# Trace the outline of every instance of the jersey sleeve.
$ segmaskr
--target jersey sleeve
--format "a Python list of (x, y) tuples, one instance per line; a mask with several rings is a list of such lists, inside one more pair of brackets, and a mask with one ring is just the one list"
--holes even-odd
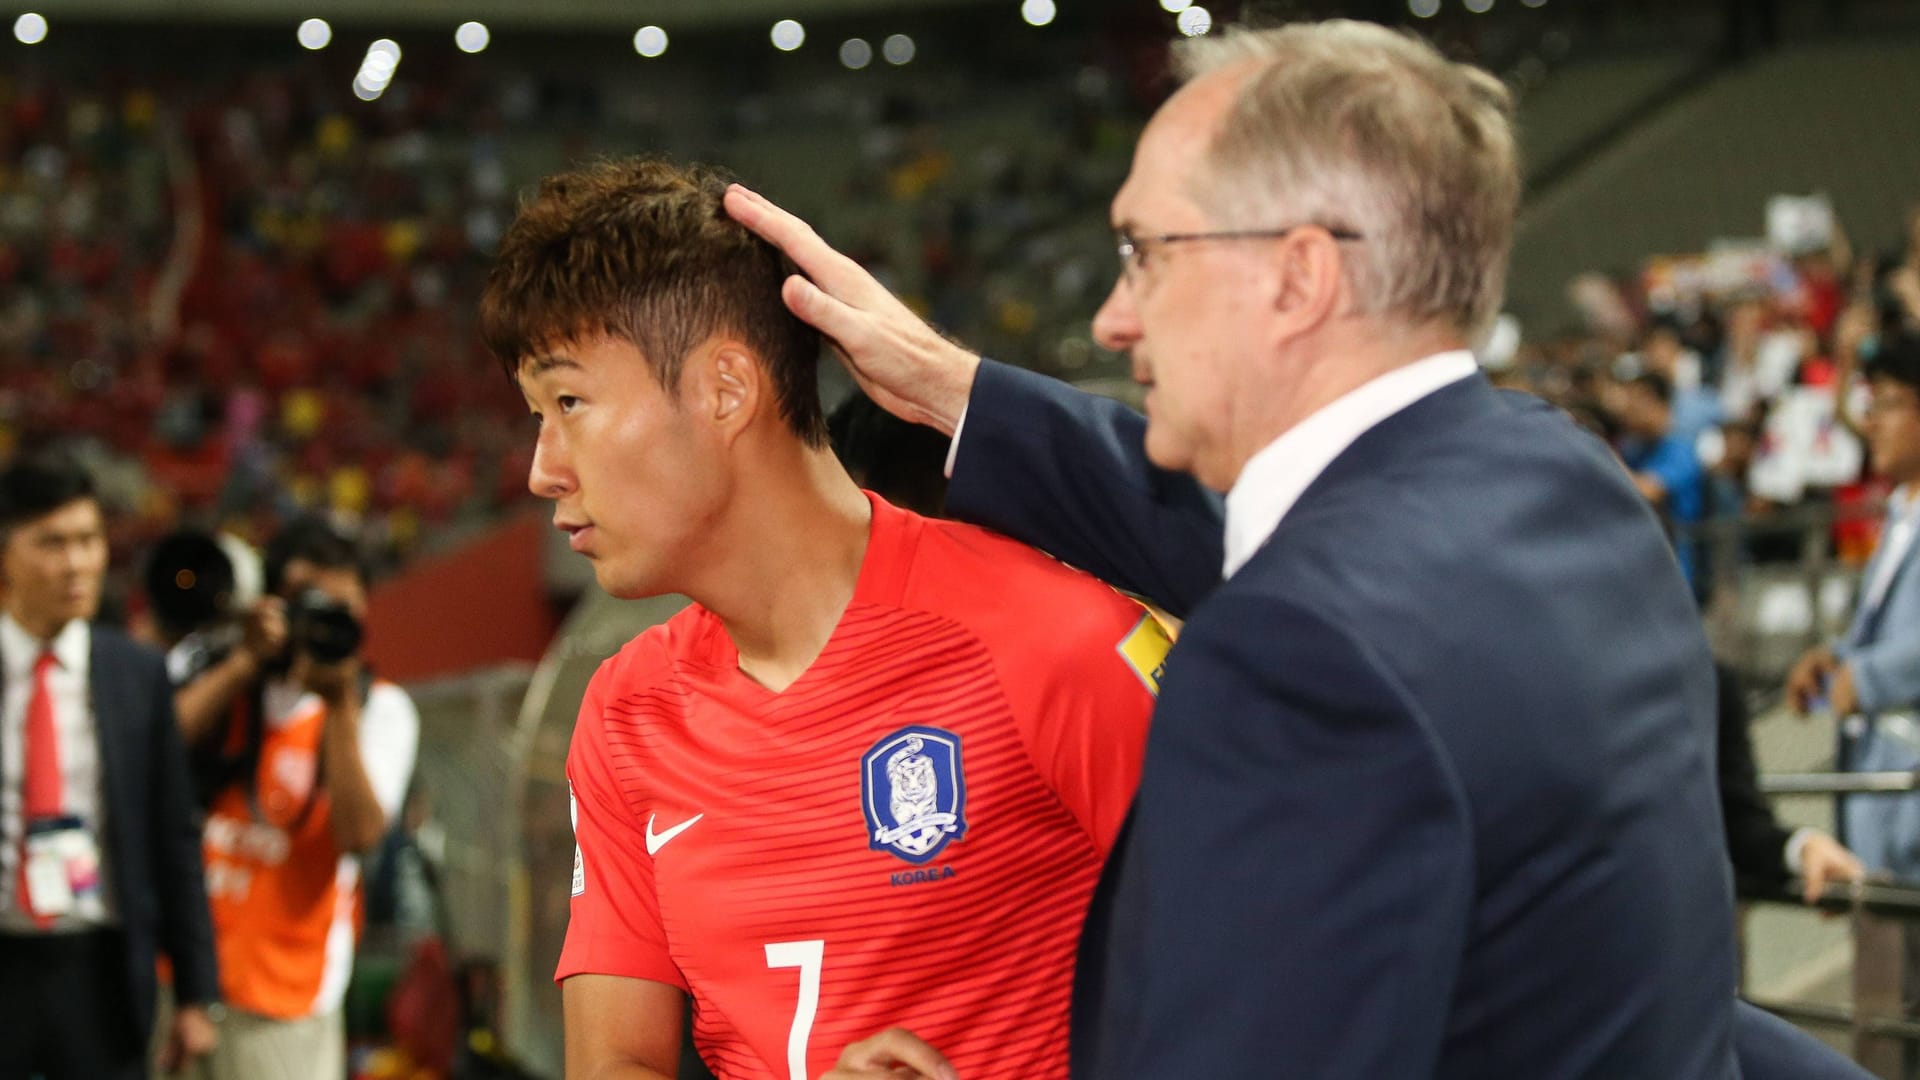
[(585, 693), (569, 751), (567, 767), (576, 843), (570, 918), (555, 981), (581, 974), (602, 974), (650, 980), (688, 989), (685, 978), (671, 958), (660, 917), (651, 856), (647, 852), (643, 830), (619, 787), (603, 714), (609, 684), (619, 657), (601, 666)]
[(1134, 797), (1144, 753), (1149, 719), (1157, 694), (1159, 676), (1172, 640), (1163, 626), (1145, 608), (1076, 572), (1068, 586), (1051, 595), (1036, 623), (1049, 633), (1045, 647), (1017, 660), (1013, 689), (1022, 732), (1037, 768), (1095, 843), (1102, 856), (1109, 851)]

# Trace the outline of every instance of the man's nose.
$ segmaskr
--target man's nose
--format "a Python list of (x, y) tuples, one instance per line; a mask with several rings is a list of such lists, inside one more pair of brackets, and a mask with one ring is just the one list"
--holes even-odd
[(1124, 275), (1120, 275), (1093, 319), (1092, 328), (1094, 339), (1103, 347), (1116, 352), (1127, 352), (1140, 339), (1140, 331), (1131, 288)]
[(572, 490), (574, 479), (562, 441), (551, 428), (543, 428), (537, 441), (528, 477), (528, 489), (536, 496), (547, 499), (558, 499)]

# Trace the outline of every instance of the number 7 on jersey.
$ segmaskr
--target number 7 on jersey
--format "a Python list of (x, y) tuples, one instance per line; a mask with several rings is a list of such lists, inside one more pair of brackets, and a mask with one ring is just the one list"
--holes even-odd
[(797, 1005), (788, 1040), (788, 1061), (791, 1080), (807, 1080), (807, 1046), (811, 1028), (815, 1020), (820, 994), (820, 983), (824, 952), (824, 939), (765, 944), (765, 952), (769, 969), (798, 968), (800, 972)]

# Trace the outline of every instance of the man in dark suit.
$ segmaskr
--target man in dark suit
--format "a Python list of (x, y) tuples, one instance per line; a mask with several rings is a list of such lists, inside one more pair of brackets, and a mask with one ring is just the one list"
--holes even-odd
[(215, 1033), (207, 1010), (218, 990), (196, 824), (190, 803), (186, 765), (173, 718), (171, 687), (160, 655), (94, 622), (108, 556), (101, 511), (86, 473), (66, 459), (37, 456), (0, 471), (0, 671), (4, 671), (4, 707), (0, 714), (0, 1080), (130, 1080), (142, 1076), (155, 1007), (157, 955), (171, 959), (176, 1008), (161, 1062), (169, 1070), (211, 1048)]
[[(1715, 789), (1713, 669), (1693, 603), (1655, 520), (1604, 447), (1541, 402), (1492, 390), (1464, 346), (1498, 309), (1518, 187), (1509, 97), (1494, 78), (1380, 26), (1334, 22), (1195, 39), (1178, 58), (1188, 79), (1146, 128), (1112, 212), (1124, 271), (1093, 325), (1102, 344), (1128, 353), (1147, 392), (1146, 419), (1043, 378), (987, 362), (942, 339), (801, 224), (743, 189), (729, 194), (729, 212), (787, 251), (810, 278), (785, 283), (788, 305), (833, 338), (874, 400), (900, 415), (959, 433), (948, 505), (1161, 603), (1188, 622), (1168, 662), (1129, 832), (1111, 860), (1082, 942), (1074, 1032), (1076, 1076), (1106, 1078), (1660, 1077), (1668, 1080), (1736, 1077), (1731, 886)], [(848, 1049), (839, 1077), (898, 1065), (935, 1076), (942, 1063), (898, 1031)]]
[(1738, 882), (1744, 887), (1776, 888), (1800, 876), (1803, 900), (1812, 905), (1832, 882), (1861, 880), (1865, 871), (1859, 859), (1830, 835), (1812, 826), (1789, 830), (1780, 824), (1769, 802), (1760, 792), (1750, 733), (1751, 715), (1746, 699), (1746, 689), (1738, 674), (1724, 664), (1716, 664), (1717, 696), (1717, 753), (1720, 796), (1730, 860)]

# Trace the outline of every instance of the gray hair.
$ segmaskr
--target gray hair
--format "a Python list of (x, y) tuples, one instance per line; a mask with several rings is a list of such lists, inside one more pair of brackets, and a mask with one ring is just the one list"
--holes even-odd
[(1370, 23), (1337, 20), (1258, 30), (1239, 28), (1178, 43), (1173, 53), (1176, 72), (1184, 82), (1223, 68), (1250, 68), (1207, 152), (1207, 167), (1193, 182), (1193, 194), (1210, 216), (1236, 227), (1273, 227), (1307, 221), (1357, 231), (1365, 238), (1349, 247), (1348, 282), (1363, 313), (1393, 317), (1417, 326), (1441, 318), (1470, 336), (1489, 324), (1500, 306), (1520, 187), (1511, 95), (1495, 77), (1472, 65), (1452, 62), (1419, 38)]

